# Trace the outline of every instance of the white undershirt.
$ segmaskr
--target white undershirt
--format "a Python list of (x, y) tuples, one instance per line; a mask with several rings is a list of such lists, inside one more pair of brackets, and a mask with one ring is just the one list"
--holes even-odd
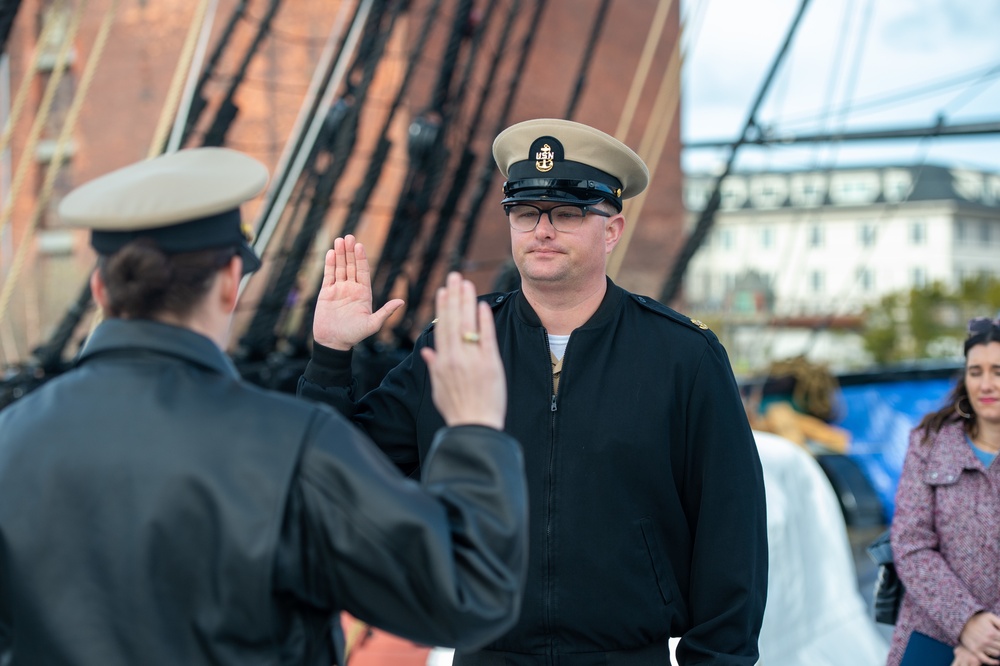
[(560, 335), (548, 334), (549, 345), (551, 352), (556, 358), (561, 360), (564, 354), (570, 335)]

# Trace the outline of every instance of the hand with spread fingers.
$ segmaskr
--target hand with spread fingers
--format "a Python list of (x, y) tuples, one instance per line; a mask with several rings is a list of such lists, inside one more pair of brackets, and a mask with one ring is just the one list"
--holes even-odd
[(437, 290), (436, 301), (437, 322), (434, 329), (434, 348), (422, 348), (421, 354), (430, 371), (433, 402), (448, 425), (483, 425), (503, 430), (505, 421), (507, 396), (505, 375), (498, 349), (492, 312), (486, 303), (478, 303), (472, 283), (453, 272), (448, 275), (445, 286)]
[(390, 300), (377, 311), (372, 313), (373, 302), (370, 269), (363, 245), (351, 235), (335, 239), (333, 248), (326, 253), (323, 281), (316, 305), (313, 326), (313, 340), (323, 346), (345, 351), (379, 331), (385, 322), (404, 302), (400, 299)]

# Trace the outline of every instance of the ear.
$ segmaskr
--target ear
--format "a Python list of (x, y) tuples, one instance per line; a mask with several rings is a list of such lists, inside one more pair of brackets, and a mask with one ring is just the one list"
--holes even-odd
[(100, 274), (100, 270), (95, 267), (90, 276), (90, 287), (93, 298), (100, 308), (105, 311), (108, 309), (108, 296), (106, 286)]
[(625, 225), (625, 218), (620, 212), (612, 217), (607, 219), (605, 226), (605, 232), (606, 254), (610, 255), (621, 239), (622, 237)]
[(219, 282), (219, 296), (222, 306), (227, 313), (231, 313), (235, 308), (238, 298), (240, 285), (242, 278), (242, 269), (243, 265), (242, 258), (236, 255), (230, 261), (227, 265), (220, 269), (218, 278)]

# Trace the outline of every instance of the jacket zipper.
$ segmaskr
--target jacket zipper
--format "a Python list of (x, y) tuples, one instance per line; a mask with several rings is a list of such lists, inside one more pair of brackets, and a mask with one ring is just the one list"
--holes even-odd
[(550, 443), (548, 473), (547, 511), (546, 522), (546, 580), (544, 600), (544, 614), (546, 626), (547, 646), (550, 655), (555, 646), (552, 636), (552, 628), (551, 611), (553, 591), (552, 553), (553, 549), (552, 538), (552, 525), (554, 506), (554, 486), (553, 482), (555, 447), (555, 421), (557, 409), (557, 396), (555, 388), (555, 382), (551, 372), (551, 361), (552, 355), (547, 332), (543, 329), (546, 353), (545, 364), (549, 368), (550, 390)]

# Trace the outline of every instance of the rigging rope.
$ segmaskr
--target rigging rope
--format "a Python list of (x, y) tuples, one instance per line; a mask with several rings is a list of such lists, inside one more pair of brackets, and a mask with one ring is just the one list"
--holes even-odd
[(166, 143), (165, 152), (174, 152), (183, 146), (183, 140), (192, 110), (197, 82), (197, 74), (201, 70), (218, 9), (218, 0), (207, 0), (205, 14), (202, 18), (200, 32), (193, 47), (194, 54), (188, 67), (188, 73), (180, 97), (169, 137)]
[[(334, 54), (333, 43), (340, 37), (347, 22), (348, 3), (342, 3), (330, 34), (329, 48), (324, 55), (335, 56), (331, 70), (325, 74), (325, 80), (314, 78), (317, 89), (323, 87), (322, 96), (308, 114), (308, 126), (296, 137), (295, 146), (284, 154), (279, 162), (278, 175), (273, 179), (255, 226), (254, 248), (259, 255), (263, 255), (279, 222), (281, 214), (298, 183), (299, 177), (314, 151), (314, 145), (325, 121), (325, 115), (334, 103), (334, 99), (346, 75), (349, 59), (357, 48), (362, 28), (372, 10), (373, 0), (359, 0), (347, 34), (343, 39), (338, 52)], [(305, 124), (307, 118), (301, 113), (297, 123)], [(247, 283), (245, 279), (241, 284), (241, 293)], [(323, 109), (325, 113), (319, 113), (317, 109)]]
[(9, 273), (0, 292), (0, 319), (3, 317), (30, 246), (29, 240), (46, 208), (65, 155), (65, 148), (69, 141), (84, 100), (89, 90), (95, 72), (104, 50), (120, 0), (113, 0), (101, 25), (70, 108), (63, 126), (46, 173), (46, 177), (36, 203), (35, 209), (31, 217)]
[(25, 104), (30, 91), (34, 73), (38, 71), (38, 64), (45, 50), (43, 45), (48, 42), (56, 24), (57, 20), (47, 20), (39, 37), (32, 58), (26, 69), (12, 105), (0, 139), (0, 153), (7, 149), (8, 143)]
[[(462, 232), (451, 254), (449, 270), (461, 270), (461, 266), (472, 242), (478, 217), (496, 170), (495, 164), (490, 160), (485, 160), (482, 166), (479, 177), (478, 187), (464, 219)], [(492, 136), (497, 136), (509, 124), (508, 119), (518, 87), (519, 73), (523, 71), (529, 55), (532, 51), (535, 38), (540, 30), (529, 28), (526, 32), (519, 50), (520, 58), (512, 70), (505, 101), (497, 119)], [(535, 7), (529, 26), (540, 25), (541, 17), (548, 0), (536, 0)], [(511, 11), (511, 16), (519, 15), (520, 0), (514, 0)], [(505, 38), (502, 43), (506, 44), (508, 40)], [(505, 31), (511, 27), (509, 23)]]
[(268, 34), (271, 24), (281, 5), (281, 0), (272, 0), (251, 42), (245, 52), (236, 73), (230, 77), (229, 85), (212, 121), (202, 137), (202, 146), (223, 146), (230, 127), (238, 112), (238, 107), (233, 101), (235, 95), (245, 76), (250, 63)]
[(599, 43), (600, 36), (606, 22), (605, 20), (610, 4), (610, 0), (602, 0), (594, 19), (589, 37), (585, 44), (584, 56), (581, 62), (576, 82), (564, 115), (564, 119), (572, 119), (586, 83), (590, 63), (597, 49), (594, 45)]
[(200, 93), (211, 77), (232, 37), (238, 23), (245, 16), (247, 0), (240, 0), (239, 4), (233, 9), (226, 26), (223, 30), (204, 70), (198, 80), (191, 94), (192, 103), (179, 142), (180, 146), (184, 144), (192, 132), (207, 104)]
[[(411, 159), (405, 179), (406, 185), (400, 198), (382, 250), (382, 255), (373, 276), (373, 292), (377, 290), (376, 303), (381, 304), (387, 302), (404, 268), (411, 248), (423, 226), (423, 222), (444, 175), (444, 165), (447, 159), (446, 140), (454, 113), (454, 95), (451, 91), (458, 54), (464, 41), (472, 7), (472, 0), (460, 0), (453, 19), (443, 59), (444, 66), (439, 70), (430, 108), (421, 113), (410, 126), (410, 141)], [(417, 307), (417, 303), (407, 303), (406, 308)], [(415, 157), (414, 148), (420, 153)], [(415, 137), (414, 128), (418, 130)]]
[[(55, 65), (45, 89), (39, 108), (26, 140), (9, 192), (9, 197), (0, 216), (0, 233), (4, 229), (12, 214), (14, 204), (34, 161), (35, 152), (54, 100), (56, 91), (68, 65), (69, 55), (72, 49), (73, 40), (82, 18), (83, 12), (87, 4), (87, 0), (81, 0), (72, 18), (55, 61)], [(0, 318), (3, 314), (3, 308), (0, 308)]]
[[(491, 70), (487, 81), (480, 87), (479, 98), (463, 139), (459, 144), (464, 147), (454, 170), (451, 185), (437, 213), (436, 224), (421, 256), (416, 280), (411, 283), (407, 299), (409, 304), (398, 327), (401, 334), (408, 334), (423, 302), (431, 275), (437, 265), (460, 198), (468, 182), (471, 168), (477, 156), (471, 149), (493, 83), (495, 69)], [(490, 3), (473, 38), (459, 90), (466, 90), (474, 67), (477, 63), (476, 57), (486, 33), (486, 28), (498, 3)]]
[(739, 148), (749, 139), (751, 131), (757, 128), (757, 112), (789, 47), (810, 0), (802, 0), (783, 41), (752, 104), (739, 139), (731, 146), (729, 158), (721, 174), (717, 176), (714, 189), (705, 205), (693, 230), (685, 241), (658, 298), (663, 304), (669, 304), (675, 297), (680, 289), (687, 266), (713, 225), (715, 214), (721, 202), (721, 184), (732, 169)]
[(643, 89), (650, 70), (652, 61), (662, 37), (663, 30), (674, 0), (660, 0), (651, 23), (649, 32), (626, 99), (615, 135), (620, 140), (625, 141), (632, 122)]
[(172, 79), (150, 147), (146, 157), (151, 158), (163, 153), (164, 145), (178, 110), (180, 99), (202, 27), (206, 17), (209, 4), (211, 0), (202, 0), (196, 9)]
[[(395, 24), (405, 4), (402, 0), (391, 0), (391, 8), (387, 7), (390, 0), (380, 0), (380, 4), (365, 16), (364, 37), (356, 55), (354, 67), (362, 67), (361, 80), (332, 108), (333, 114), (328, 114), (321, 149), (328, 159), (325, 169), (316, 172), (316, 181), (307, 213), (293, 241), (283, 264), (272, 279), (241, 342), (242, 351), (247, 359), (264, 358), (275, 346), (278, 320), (288, 304), (290, 295), (298, 279), (302, 264), (325, 219), (333, 193), (355, 148), (359, 118)], [(321, 154), (317, 149), (314, 160)]]
[[(679, 108), (680, 98), (680, 76), (683, 63), (680, 34), (678, 34), (649, 118), (656, 119), (647, 124), (638, 152), (646, 162), (650, 173), (650, 183), (654, 179), (660, 160)], [(626, 202), (624, 209), (628, 222), (625, 226), (622, 238), (609, 259), (607, 272), (612, 279), (616, 278), (635, 232), (640, 214), (649, 193), (649, 188), (635, 198)]]
[(388, 137), (396, 112), (403, 101), (417, 67), (419, 65), (441, 4), (441, 0), (435, 0), (434, 4), (428, 9), (417, 40), (410, 52), (405, 73), (381, 128), (377, 145), (370, 159), (362, 184), (356, 191), (341, 231), (341, 235), (354, 233), (371, 194), (381, 175), (391, 143)]
[[(648, 78), (654, 56), (661, 42), (667, 19), (673, 4), (673, 0), (660, 0), (654, 13), (643, 49), (614, 135), (624, 142), (630, 130), (642, 91)], [(635, 199), (624, 202), (623, 211), (628, 221), (623, 232), (623, 237), (608, 259), (608, 274), (611, 279), (616, 279), (638, 221), (638, 217), (641, 207)], [(679, 81), (679, 66), (677, 75), (672, 77), (671, 73), (679, 59), (678, 55), (681, 38), (679, 34), (661, 86), (661, 95), (668, 82)], [(672, 105), (666, 109), (671, 116), (662, 122), (664, 139), (668, 136), (677, 105)], [(648, 159), (647, 155), (639, 151), (650, 170), (650, 181), (661, 153), (657, 152), (655, 160)], [(651, 119), (660, 117), (655, 105), (650, 115)], [(644, 201), (647, 193), (643, 193), (640, 200)], [(651, 122), (652, 127), (661, 123)]]

